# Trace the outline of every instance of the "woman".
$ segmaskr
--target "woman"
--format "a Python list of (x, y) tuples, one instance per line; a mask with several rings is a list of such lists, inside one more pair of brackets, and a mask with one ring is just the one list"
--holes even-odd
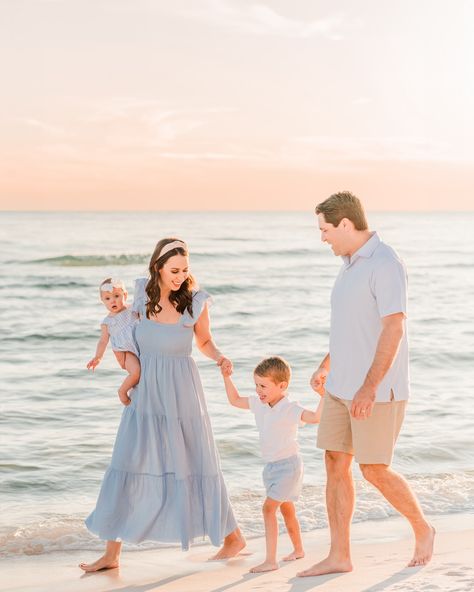
[(215, 546), (225, 543), (213, 559), (226, 559), (239, 553), (246, 546), (232, 511), (220, 468), (197, 366), (191, 356), (193, 335), (199, 350), (225, 368), (231, 368), (231, 363), (217, 348), (211, 336), (208, 306), (209, 294), (196, 288), (194, 279), (189, 272), (188, 250), (185, 242), (171, 237), (158, 242), (149, 264), (150, 279), (142, 278), (136, 281), (134, 307), (141, 319), (134, 332), (140, 355), (141, 380), (131, 394), (132, 403), (124, 409), (110, 465), (105, 474), (96, 508), (86, 520), (87, 528), (107, 541), (105, 554), (93, 563), (79, 565), (86, 572), (118, 567), (122, 541), (137, 543), (146, 540), (180, 543), (186, 551), (193, 539), (207, 535)]

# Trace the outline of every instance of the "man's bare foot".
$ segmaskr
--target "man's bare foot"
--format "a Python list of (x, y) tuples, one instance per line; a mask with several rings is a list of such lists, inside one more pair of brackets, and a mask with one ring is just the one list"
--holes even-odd
[(305, 556), (305, 554), (303, 550), (299, 551), (294, 551), (288, 555), (282, 558), (282, 561), (292, 561), (306, 557)]
[(349, 572), (353, 570), (353, 566), (350, 560), (342, 561), (337, 561), (328, 556), (327, 558), (320, 562), (303, 571), (296, 574), (299, 577), (304, 577), (317, 576), (329, 574), (334, 573), (342, 573)]
[(277, 570), (279, 566), (276, 562), (272, 562), (266, 561), (254, 567), (249, 570), (250, 573), (260, 573), (270, 571)]
[(408, 563), (407, 567), (412, 567), (427, 565), (431, 559), (433, 554), (434, 540), (436, 532), (434, 527), (429, 525), (425, 533), (416, 539), (414, 555), (410, 562)]
[(79, 566), (83, 571), (88, 572), (92, 572), (109, 569), (114, 569), (119, 567), (119, 558), (109, 557), (105, 555), (96, 561), (92, 563), (88, 564), (84, 563), (79, 564)]
[(246, 544), (245, 538), (240, 534), (232, 536), (230, 534), (224, 541), (224, 543), (220, 550), (213, 556), (209, 558), (209, 561), (225, 560), (236, 556), (245, 548)]

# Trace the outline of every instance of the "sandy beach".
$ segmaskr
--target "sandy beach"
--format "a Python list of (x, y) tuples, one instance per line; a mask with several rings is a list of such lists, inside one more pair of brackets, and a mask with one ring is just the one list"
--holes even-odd
[[(4, 559), (0, 565), (1, 578), (0, 591), (11, 592), (151, 592), (155, 591), (178, 592), (263, 592), (267, 591), (290, 592), (307, 592), (313, 590), (320, 592), (361, 592), (392, 591), (415, 592), (421, 591), (466, 592), (474, 590), (474, 514), (437, 516), (433, 521), (438, 531), (434, 560), (426, 568), (405, 568), (412, 546), (409, 528), (401, 518), (355, 524), (353, 528), (353, 550), (355, 569), (352, 573), (332, 575), (315, 578), (297, 578), (295, 574), (323, 556), (327, 548), (328, 530), (324, 529), (304, 534), (306, 558), (292, 563), (281, 564), (280, 570), (263, 574), (248, 574), (249, 567), (262, 560), (265, 542), (260, 537), (248, 541), (247, 553), (227, 562), (208, 562), (207, 559), (214, 549), (206, 545), (195, 546), (186, 554), (173, 547), (161, 550), (124, 552), (120, 569), (91, 574), (82, 574), (77, 566), (80, 561), (93, 559), (96, 554), (79, 551)], [(288, 539), (281, 535), (279, 552), (282, 556), (289, 548)]]

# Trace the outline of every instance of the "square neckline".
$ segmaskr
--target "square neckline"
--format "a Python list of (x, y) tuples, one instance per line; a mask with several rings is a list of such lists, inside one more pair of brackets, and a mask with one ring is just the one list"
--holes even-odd
[(183, 316), (183, 314), (181, 314), (179, 319), (177, 322), (173, 323), (165, 323), (157, 321), (155, 321), (145, 316), (144, 317), (146, 320), (157, 325), (170, 326), (176, 326), (180, 324)]

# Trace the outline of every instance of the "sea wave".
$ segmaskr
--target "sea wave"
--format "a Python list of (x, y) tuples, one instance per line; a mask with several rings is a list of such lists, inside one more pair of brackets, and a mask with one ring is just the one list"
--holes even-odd
[(23, 261), (20, 263), (29, 264), (36, 264), (40, 265), (44, 264), (62, 267), (97, 267), (134, 265), (147, 263), (150, 256), (138, 254), (123, 254), (119, 255), (66, 255)]
[[(59, 551), (88, 549), (93, 551), (101, 549), (104, 543), (90, 534), (85, 527), (83, 521), (86, 516), (51, 513), (37, 517), (24, 524), (18, 525), (5, 525), (0, 531), (0, 557), (24, 555), (36, 555)], [(474, 511), (474, 471), (456, 474), (418, 475), (409, 477), (409, 482), (418, 496), (425, 513), (432, 516)], [(232, 505), (243, 532), (248, 536), (262, 536), (264, 532), (261, 516), (261, 507), (264, 497), (263, 487), (256, 489), (244, 489), (231, 496)], [(306, 532), (326, 527), (327, 521), (324, 490), (326, 486), (322, 485), (305, 485), (297, 509), (302, 530)], [(398, 514), (371, 485), (362, 480), (356, 480), (357, 501), (354, 522), (386, 519)], [(126, 544), (125, 548), (132, 550), (140, 550), (164, 547), (169, 545), (150, 541), (139, 545)]]
[[(8, 261), (9, 264), (15, 264), (52, 265), (62, 267), (93, 267), (122, 266), (144, 264), (148, 263), (150, 255), (146, 254), (96, 255), (95, 254), (83, 255), (72, 255), (71, 254), (58, 256), (20, 261)], [(296, 251), (291, 248), (286, 249), (270, 250), (258, 250), (245, 252), (237, 251), (225, 251), (191, 252), (192, 259), (205, 259), (211, 261), (214, 259), (230, 258), (267, 257), (291, 257), (308, 255), (318, 257), (318, 253), (311, 249), (300, 249)]]

